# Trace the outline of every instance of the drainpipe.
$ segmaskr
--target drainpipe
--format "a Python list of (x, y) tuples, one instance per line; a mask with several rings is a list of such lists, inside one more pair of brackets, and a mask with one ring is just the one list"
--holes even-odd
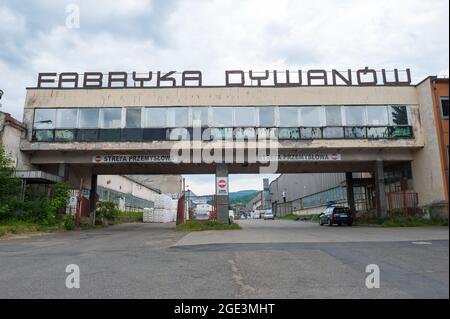
[[(441, 169), (444, 169), (444, 175), (448, 170), (448, 157), (447, 152), (445, 148), (444, 141), (444, 137), (442, 121), (443, 121), (442, 115), (442, 111), (440, 108), (441, 105), (435, 79), (432, 79), (431, 82), (433, 91), (435, 108), (437, 108), (433, 111), (437, 114), (437, 131), (439, 138), (439, 145), (441, 156), (440, 156), (442, 164), (441, 165)], [(449, 175), (444, 176), (445, 180), (443, 181), (445, 194), (447, 201), (447, 206), (448, 204), (448, 183)], [(448, 217), (448, 206), (447, 207), (447, 219)]]

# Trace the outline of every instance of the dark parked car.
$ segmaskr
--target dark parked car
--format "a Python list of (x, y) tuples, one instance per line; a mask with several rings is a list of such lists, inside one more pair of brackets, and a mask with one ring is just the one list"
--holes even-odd
[(319, 223), (321, 226), (327, 223), (330, 227), (334, 224), (340, 225), (345, 224), (349, 226), (352, 226), (353, 222), (353, 218), (350, 209), (347, 207), (331, 206), (333, 207), (328, 207), (324, 212), (319, 215)]

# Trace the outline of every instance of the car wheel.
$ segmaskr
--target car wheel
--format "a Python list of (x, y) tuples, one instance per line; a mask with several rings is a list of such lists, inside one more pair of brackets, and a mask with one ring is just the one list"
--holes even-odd
[(343, 224), (340, 222), (338, 222), (338, 226), (341, 226)]
[(353, 224), (353, 222), (349, 222), (348, 225), (349, 226), (351, 227)]
[(329, 227), (333, 226), (332, 220), (330, 218), (328, 221), (328, 226), (331, 226)]
[(319, 225), (322, 226), (325, 224), (320, 220), (319, 221)]

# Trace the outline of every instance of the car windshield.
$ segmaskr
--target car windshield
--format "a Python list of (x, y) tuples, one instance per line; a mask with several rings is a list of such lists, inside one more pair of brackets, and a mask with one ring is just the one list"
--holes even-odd
[(336, 208), (334, 212), (337, 213), (349, 213), (349, 208)]

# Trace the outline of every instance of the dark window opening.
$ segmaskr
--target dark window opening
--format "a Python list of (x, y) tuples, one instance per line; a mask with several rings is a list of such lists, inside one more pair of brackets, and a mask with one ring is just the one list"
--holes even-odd
[(83, 130), (78, 130), (77, 139), (79, 141), (97, 141), (98, 139), (98, 129), (85, 129)]
[(122, 141), (141, 141), (143, 137), (143, 130), (139, 128), (126, 128), (122, 130)]
[(449, 117), (449, 99), (448, 97), (444, 97), (440, 99), (442, 100), (441, 101), (442, 111), (443, 118), (448, 119)]

